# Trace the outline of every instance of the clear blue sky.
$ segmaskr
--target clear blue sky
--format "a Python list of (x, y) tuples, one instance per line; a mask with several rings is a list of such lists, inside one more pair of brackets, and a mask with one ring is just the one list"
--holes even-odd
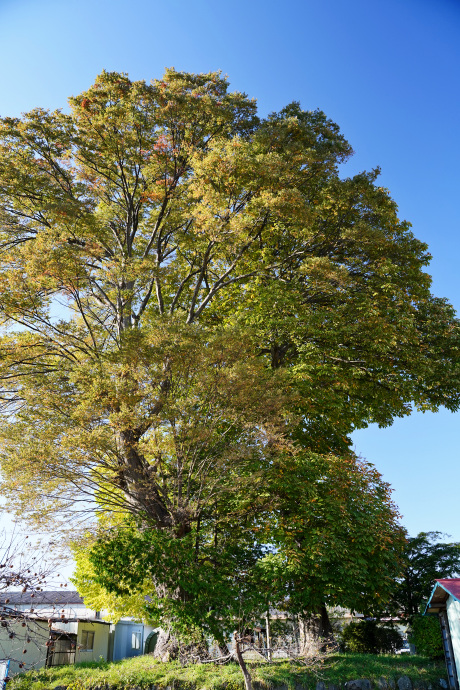
[[(412, 222), (415, 235), (428, 243), (434, 258), (431, 267), (434, 294), (447, 297), (460, 310), (459, 260), (460, 254), (460, 0), (293, 0), (284, 4), (268, 0), (33, 0), (0, 0), (0, 115), (15, 115), (37, 106), (53, 108), (66, 106), (66, 98), (87, 88), (102, 69), (128, 72), (133, 79), (159, 77), (166, 66), (197, 72), (220, 69), (229, 75), (232, 87), (258, 99), (261, 115), (276, 110), (292, 100), (299, 100), (305, 109), (320, 108), (340, 125), (356, 153), (344, 171), (349, 174), (380, 165), (383, 184), (389, 188), (400, 209), (400, 216)], [(436, 414), (415, 414), (384, 430), (371, 428), (355, 434), (356, 449), (379, 469), (395, 489), (394, 495), (410, 533), (440, 529), (460, 541), (459, 499), (460, 473), (458, 432), (460, 415), (443, 412)]]

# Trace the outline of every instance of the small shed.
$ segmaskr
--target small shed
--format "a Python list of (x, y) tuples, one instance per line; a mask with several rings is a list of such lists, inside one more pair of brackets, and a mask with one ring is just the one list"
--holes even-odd
[(101, 659), (108, 660), (110, 630), (111, 624), (100, 619), (78, 618), (65, 621), (52, 621), (50, 632), (50, 641), (46, 663), (47, 666), (52, 666), (91, 661), (97, 661)]
[(141, 655), (144, 653), (144, 624), (131, 620), (127, 620), (121, 619), (116, 625), (112, 626), (112, 633), (113, 637), (111, 643), (111, 654), (109, 650), (109, 659), (115, 661), (130, 657)]
[(451, 578), (447, 579), (437, 579), (425, 610), (425, 615), (439, 615), (445, 657), (450, 687), (459, 690), (460, 664), (460, 578)]

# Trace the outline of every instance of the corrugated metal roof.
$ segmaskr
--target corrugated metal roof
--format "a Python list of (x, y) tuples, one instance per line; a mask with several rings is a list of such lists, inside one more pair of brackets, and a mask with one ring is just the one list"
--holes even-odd
[(33, 597), (31, 592), (26, 591), (25, 593), (19, 592), (5, 592), (0, 595), (0, 604), (5, 604), (7, 599), (9, 605), (41, 605), (45, 604), (52, 605), (73, 605), (77, 604), (84, 605), (84, 601), (79, 595), (77, 591), (71, 591), (64, 589), (53, 591), (47, 591), (35, 592)]

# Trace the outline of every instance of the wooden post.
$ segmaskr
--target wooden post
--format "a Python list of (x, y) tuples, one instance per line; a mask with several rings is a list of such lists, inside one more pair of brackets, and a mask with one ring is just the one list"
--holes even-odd
[(271, 642), (270, 625), (269, 610), (267, 610), (266, 617), (266, 630), (267, 652), (267, 658), (270, 663), (272, 660), (271, 646)]

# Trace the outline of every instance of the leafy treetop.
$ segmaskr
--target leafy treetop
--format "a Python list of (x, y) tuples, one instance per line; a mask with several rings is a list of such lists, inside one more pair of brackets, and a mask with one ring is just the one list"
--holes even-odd
[[(450, 304), (429, 294), (428, 250), (398, 218), (394, 201), (377, 182), (378, 170), (341, 180), (337, 168), (352, 152), (336, 125), (320, 111), (303, 111), (296, 102), (262, 120), (257, 117), (255, 102), (242, 93), (232, 93), (219, 73), (187, 74), (170, 69), (161, 80), (131, 82), (126, 74), (103, 72), (86, 92), (70, 99), (71, 113), (36, 109), (22, 117), (0, 120), (0, 316), (3, 326), (1, 376), (4, 419), (1, 432), (4, 490), (23, 515), (31, 511), (31, 493), (44, 495), (38, 512), (91, 507), (95, 496), (102, 507), (119, 505), (147, 516), (157, 527), (187, 530), (200, 513), (194, 498), (203, 496), (203, 465), (196, 462), (198, 447), (206, 454), (207, 477), (222, 476), (226, 449), (216, 455), (204, 449), (204, 437), (193, 433), (185, 412), (192, 389), (201, 431), (210, 418), (230, 421), (231, 434), (213, 427), (213, 434), (232, 447), (235, 458), (249, 442), (253, 458), (266, 454), (267, 438), (284, 438), (322, 453), (346, 451), (349, 431), (373, 421), (384, 425), (409, 412), (413, 401), (424, 410), (459, 406), (458, 327)], [(247, 398), (251, 411), (246, 417), (241, 402)], [(202, 365), (192, 358), (205, 353)], [(170, 444), (170, 430), (179, 430)]]
[(455, 577), (460, 574), (460, 543), (439, 541), (444, 535), (439, 532), (421, 532), (417, 536), (408, 538), (404, 554), (404, 568), (403, 577), (398, 580), (398, 584), (392, 599), (393, 610), (411, 617), (418, 613), (423, 613), (423, 609), (430, 595), (436, 579)]

